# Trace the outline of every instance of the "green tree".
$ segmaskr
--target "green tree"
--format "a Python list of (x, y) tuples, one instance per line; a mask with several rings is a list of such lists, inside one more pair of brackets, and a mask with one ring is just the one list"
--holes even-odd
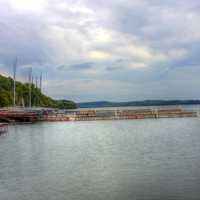
[[(64, 109), (73, 109), (77, 107), (76, 103), (72, 101), (64, 100), (55, 100), (41, 93), (40, 89), (36, 88), (34, 84), (32, 84), (32, 105), (35, 106), (44, 107), (48, 107)], [(12, 106), (13, 102), (12, 103), (13, 87), (13, 79), (9, 77), (7, 77), (0, 75), (0, 107), (11, 106)], [(21, 107), (23, 102), (25, 106), (29, 106), (29, 84), (27, 83), (22, 83), (17, 81), (16, 84), (16, 105)]]

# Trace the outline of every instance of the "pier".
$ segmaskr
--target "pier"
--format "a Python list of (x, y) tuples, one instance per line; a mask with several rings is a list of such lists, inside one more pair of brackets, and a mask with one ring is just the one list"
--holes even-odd
[(40, 108), (42, 109), (28, 110), (0, 110), (0, 122), (15, 123), (32, 123), (42, 121), (46, 121), (50, 122), (57, 121), (86, 121), (109, 120), (127, 120), (148, 119), (171, 118), (194, 118), (198, 117), (197, 112), (184, 110), (179, 108), (173, 109), (119, 109), (97, 110), (93, 109), (89, 110), (64, 110), (50, 109)]
[(198, 117), (197, 112), (192, 111), (188, 111), (180, 109), (130, 109), (128, 110), (119, 109), (115, 110), (83, 110), (71, 111), (67, 111), (64, 113), (52, 113), (47, 115), (45, 121), (87, 121), (108, 120), (129, 120), (144, 119), (148, 119), (169, 118), (194, 118)]

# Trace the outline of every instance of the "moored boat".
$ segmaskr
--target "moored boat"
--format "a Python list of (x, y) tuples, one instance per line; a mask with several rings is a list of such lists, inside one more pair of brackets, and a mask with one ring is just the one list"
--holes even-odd
[(8, 132), (8, 124), (6, 123), (0, 123), (0, 134), (3, 133)]

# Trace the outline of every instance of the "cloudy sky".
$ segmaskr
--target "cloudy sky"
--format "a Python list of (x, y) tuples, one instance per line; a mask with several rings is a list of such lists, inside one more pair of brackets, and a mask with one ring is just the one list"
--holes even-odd
[(17, 75), (19, 80), (26, 81), (28, 72), (31, 66), (34, 72), (34, 76), (38, 76), (42, 71), (44, 78), (43, 91), (54, 98), (64, 98), (79, 101), (110, 100), (115, 101), (121, 101), (151, 99), (196, 99), (200, 97), (200, 1), (194, 0), (106, 0), (33, 0), (0, 0), (0, 73), (6, 75), (12, 75), (12, 64), (15, 58), (18, 57), (18, 71)]

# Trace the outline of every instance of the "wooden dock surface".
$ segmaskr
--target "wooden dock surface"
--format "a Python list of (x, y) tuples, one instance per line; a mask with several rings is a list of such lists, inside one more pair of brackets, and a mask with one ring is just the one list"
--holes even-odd
[(147, 119), (170, 118), (193, 118), (198, 117), (197, 112), (184, 110), (179, 108), (174, 109), (130, 109), (126, 110), (126, 109), (92, 110), (72, 110), (74, 111), (66, 110), (52, 110), (48, 111), (44, 110), (30, 111), (14, 111), (4, 110), (0, 111), (0, 122), (6, 122), (11, 123), (15, 122), (26, 123), (42, 121), (85, 121), (108, 120), (122, 120)]

